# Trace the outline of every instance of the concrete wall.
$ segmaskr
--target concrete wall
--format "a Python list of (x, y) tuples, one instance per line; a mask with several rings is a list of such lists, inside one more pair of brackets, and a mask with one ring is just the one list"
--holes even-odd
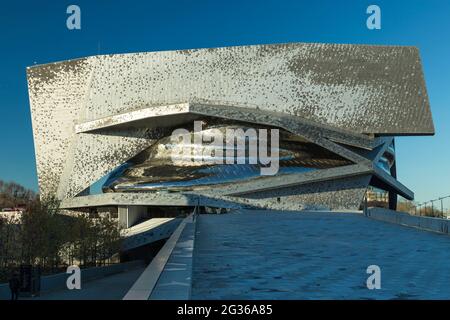
[(146, 216), (147, 212), (147, 208), (144, 206), (128, 206), (128, 227), (130, 227), (134, 225), (142, 218)]
[(394, 223), (406, 226), (419, 228), (424, 230), (442, 233), (449, 234), (449, 228), (450, 220), (438, 218), (426, 217), (409, 215), (409, 214), (381, 208), (370, 208), (367, 212), (367, 216), (373, 219)]
[[(123, 272), (130, 269), (133, 269), (139, 266), (143, 265), (144, 262), (139, 260), (140, 261), (132, 261), (125, 263), (117, 264), (108, 266), (88, 268), (81, 270), (81, 283), (83, 287), (83, 282), (88, 282), (100, 278)], [(53, 275), (45, 276), (41, 277), (41, 292), (45, 292), (58, 290), (62, 290), (67, 288), (66, 281), (70, 274), (64, 273), (59, 273)], [(0, 284), (0, 300), (10, 300), (10, 295), (9, 284), (8, 283), (4, 284)]]
[(191, 299), (192, 278), (194, 253), (195, 236), (196, 232), (197, 217), (191, 217), (192, 219), (187, 218), (187, 222), (172, 252), (171, 252), (166, 265), (162, 271), (158, 280), (148, 300), (187, 300)]
[(196, 220), (193, 213), (183, 220), (141, 275), (136, 281), (122, 300), (145, 300), (158, 299), (189, 300), (192, 277), (192, 270), (193, 250), (195, 234), (195, 228)]
[(146, 206), (140, 206), (134, 205), (132, 206), (118, 206), (118, 208), (119, 226), (123, 228), (129, 228), (136, 224), (141, 218), (145, 217), (147, 213), (147, 209)]

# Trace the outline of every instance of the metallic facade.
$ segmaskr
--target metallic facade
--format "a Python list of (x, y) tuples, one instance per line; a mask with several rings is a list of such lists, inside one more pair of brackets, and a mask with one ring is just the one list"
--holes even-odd
[[(395, 135), (433, 135), (434, 129), (418, 50), (413, 47), (291, 43), (287, 44), (264, 45), (96, 56), (27, 68), (27, 72), (39, 184), (41, 196), (56, 195), (66, 209), (106, 205), (190, 205), (201, 204), (218, 207), (255, 206), (291, 210), (314, 207), (337, 209), (359, 209), (367, 186), (372, 185), (390, 192), (393, 206), (397, 194), (412, 200), (414, 194), (396, 179), (394, 140)], [(197, 188), (188, 183), (175, 190), (169, 178), (181, 174), (170, 168), (163, 168), (144, 155), (167, 137), (174, 128), (184, 127), (196, 119), (217, 124), (243, 123), (247, 126), (277, 128), (298, 139), (297, 147), (311, 156), (297, 158), (295, 166), (310, 169), (285, 172), (274, 176), (220, 183), (225, 175), (241, 177), (251, 173), (249, 166), (245, 174), (233, 172), (234, 168), (215, 168), (216, 179), (210, 179), (208, 188)], [(112, 173), (117, 175), (118, 181), (110, 176), (102, 194), (89, 195), (90, 187), (101, 178)], [(328, 164), (317, 165), (325, 153)], [(181, 171), (195, 178), (196, 171)], [(147, 172), (146, 176), (137, 174), (139, 168)], [(117, 170), (125, 164), (129, 166), (118, 174)]]

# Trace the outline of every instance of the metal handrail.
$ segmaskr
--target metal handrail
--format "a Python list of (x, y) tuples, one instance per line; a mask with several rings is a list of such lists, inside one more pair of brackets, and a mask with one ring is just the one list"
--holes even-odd
[(430, 203), (431, 205), (432, 214), (434, 214), (434, 202), (439, 201), (440, 201), (441, 207), (441, 213), (444, 213), (444, 209), (443, 202), (444, 199), (450, 198), (450, 195), (446, 196), (436, 198), (438, 199), (428, 200), (417, 205), (416, 208), (415, 212), (417, 213), (417, 208), (419, 208), (419, 215), (421, 215), (422, 209), (421, 210), (422, 206), (426, 207), (424, 211), (426, 212), (427, 204)]

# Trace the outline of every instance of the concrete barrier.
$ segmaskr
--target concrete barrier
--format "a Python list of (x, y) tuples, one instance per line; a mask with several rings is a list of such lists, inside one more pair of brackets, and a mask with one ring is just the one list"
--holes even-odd
[(440, 218), (429, 217), (415, 216), (405, 213), (382, 208), (369, 208), (367, 211), (367, 216), (373, 219), (394, 223), (402, 225), (440, 233), (449, 234), (449, 220)]
[[(90, 281), (126, 271), (127, 270), (133, 269), (144, 265), (144, 261), (139, 260), (123, 263), (106, 266), (81, 269), (81, 279), (82, 283)], [(67, 288), (66, 284), (67, 278), (71, 275), (66, 273), (57, 273), (59, 274), (50, 275), (41, 277), (41, 293), (52, 291), (63, 290)], [(0, 284), (0, 300), (6, 300), (10, 299), (9, 283), (4, 284)]]
[[(183, 219), (176, 229), (141, 275), (136, 281), (124, 297), (123, 300), (150, 300), (154, 294), (154, 299), (188, 300), (190, 296), (191, 282), (192, 278), (193, 238), (195, 234), (195, 213), (197, 209), (193, 213)], [(167, 265), (170, 270), (170, 274), (165, 272)], [(158, 294), (155, 294), (154, 288), (159, 289)], [(164, 283), (158, 286), (162, 280)]]

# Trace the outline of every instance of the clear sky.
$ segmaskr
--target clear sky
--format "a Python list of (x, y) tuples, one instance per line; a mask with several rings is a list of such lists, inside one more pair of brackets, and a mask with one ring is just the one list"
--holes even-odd
[[(126, 0), (20, 1), (3, 0), (0, 4), (0, 127), (0, 179), (18, 182), (37, 191), (37, 182), (25, 68), (32, 65), (70, 59), (89, 55), (239, 45), (293, 42), (356, 43), (366, 44), (413, 45), (420, 48), (436, 132), (435, 137), (404, 137), (396, 140), (398, 179), (416, 193), (416, 200), (421, 201), (440, 196), (450, 194), (450, 151), (450, 0), (409, 1), (321, 0), (313, 1), (283, 0), (168, 0), (162, 1)], [(371, 3), (381, 7), (381, 30), (368, 30), (366, 26), (366, 9)], [(66, 26), (67, 6), (75, 4), (81, 8), (81, 30), (68, 30)]]

